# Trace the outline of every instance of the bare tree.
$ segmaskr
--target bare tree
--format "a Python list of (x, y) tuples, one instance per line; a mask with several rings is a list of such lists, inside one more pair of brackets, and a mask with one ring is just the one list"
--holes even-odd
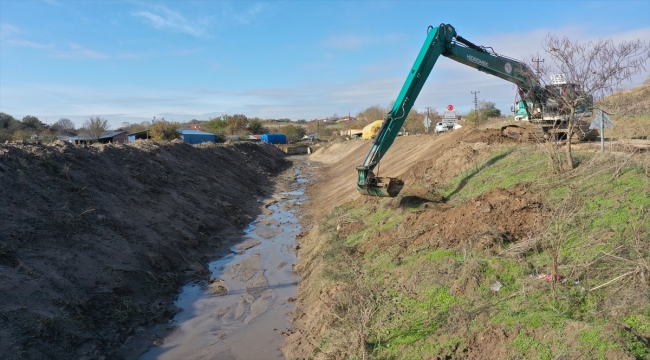
[(386, 116), (386, 115), (390, 108), (379, 105), (373, 105), (358, 113), (357, 116), (357, 126), (362, 127), (371, 123), (377, 120), (383, 120)]
[(108, 128), (108, 120), (97, 116), (95, 117), (89, 117), (84, 123), (81, 129), (80, 128), (80, 133), (87, 138), (91, 142), (98, 142), (101, 136)]
[[(406, 132), (413, 133), (422, 133), (426, 131), (423, 121), (427, 113), (420, 113), (415, 110), (411, 109), (404, 123), (403, 128)], [(429, 115), (435, 119), (439, 116), (435, 110), (433, 110), (434, 114), (430, 113)]]
[(63, 135), (73, 135), (75, 130), (75, 124), (70, 119), (66, 118), (61, 118), (50, 128), (54, 129), (56, 133), (57, 132)]
[[(566, 156), (566, 163), (569, 169), (573, 169), (574, 165), (572, 153), (572, 138), (579, 120), (593, 109), (593, 102), (614, 92), (623, 82), (631, 80), (633, 76), (645, 69), (645, 65), (650, 56), (650, 46), (641, 40), (625, 41), (616, 44), (610, 39), (581, 43), (549, 34), (542, 43), (542, 47), (551, 58), (552, 64), (542, 69), (541, 76), (538, 80), (544, 87), (548, 107), (550, 103), (561, 113), (568, 117)], [(562, 75), (554, 80), (552, 84), (545, 83), (552, 74)]]

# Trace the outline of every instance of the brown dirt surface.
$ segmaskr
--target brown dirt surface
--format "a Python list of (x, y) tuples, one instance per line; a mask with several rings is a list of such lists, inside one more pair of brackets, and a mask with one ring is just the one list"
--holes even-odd
[[(406, 214), (400, 224), (406, 238), (412, 239), (408, 246), (427, 244), (433, 247), (455, 248), (459, 245), (468, 245), (477, 246), (483, 251), (491, 248), (498, 243), (513, 242), (536, 236), (543, 230), (544, 222), (539, 219), (549, 214), (550, 210), (544, 207), (540, 195), (532, 193), (523, 188), (508, 189), (494, 189), (482, 195), (453, 207), (445, 204), (431, 204), (426, 211), (410, 213)], [(384, 243), (388, 245), (395, 242), (392, 234), (376, 239), (373, 243)], [(410, 236), (412, 231), (415, 236)]]
[[(267, 196), (272, 187), (272, 177), (292, 166), (274, 146), (254, 144), (191, 146), (182, 142), (160, 143), (140, 141), (127, 145), (74, 146), (60, 142), (50, 145), (0, 144), (0, 312), (0, 359), (44, 359), (134, 358), (147, 349), (125, 349), (122, 344), (145, 334), (146, 327), (166, 322), (177, 311), (172, 301), (180, 286), (188, 280), (208, 276), (207, 262), (217, 256), (217, 248), (237, 237), (244, 226), (262, 210), (258, 200)], [(157, 339), (146, 339), (149, 346)]]
[[(514, 143), (518, 141), (500, 136), (500, 131), (495, 129), (479, 130), (468, 126), (447, 133), (432, 135), (412, 135), (397, 138), (374, 172), (379, 176), (402, 177), (408, 186), (418, 182), (424, 176), (427, 183), (441, 183), (449, 180), (489, 156), (496, 147), (504, 143)], [(356, 189), (357, 174), (356, 167), (362, 163), (371, 146), (371, 140), (351, 140), (332, 144), (331, 146), (319, 149), (310, 156), (310, 160), (320, 164), (317, 176), (309, 191), (311, 197), (318, 200), (319, 204), (314, 215), (318, 217), (329, 213), (333, 207), (347, 201), (359, 199), (361, 196)]]
[[(407, 183), (399, 198), (391, 199), (361, 197), (356, 190), (356, 168), (363, 160), (370, 147), (370, 141), (356, 140), (332, 144), (315, 152), (309, 159), (320, 166), (308, 191), (311, 198), (305, 207), (313, 219), (321, 219), (327, 216), (333, 208), (347, 202), (363, 202), (366, 206), (385, 207), (397, 207), (421, 205), (416, 212), (406, 212), (396, 230), (377, 232), (365, 244), (388, 248), (399, 242), (406, 249), (423, 246), (454, 248), (468, 244), (490, 250), (496, 242), (519, 241), (540, 230), (542, 225), (539, 220), (546, 212), (540, 197), (524, 188), (497, 189), (455, 206), (445, 203), (435, 191), (437, 187), (485, 160), (504, 144), (517, 144), (517, 140), (501, 137), (499, 130), (476, 130), (470, 126), (446, 134), (399, 137), (381, 162), (381, 176), (401, 177)], [(301, 248), (297, 270), (302, 277), (298, 290), (297, 308), (293, 313), (294, 333), (289, 336), (282, 347), (287, 359), (328, 358), (328, 354), (318, 354), (319, 342), (332, 326), (332, 305), (339, 289), (329, 286), (324, 286), (319, 274), (323, 268), (322, 255), (324, 236), (317, 225), (299, 238)], [(481, 338), (465, 339), (466, 358), (481, 358), (481, 354), (494, 358), (505, 358), (504, 344), (509, 335), (490, 328), (479, 334)], [(338, 231), (341, 236), (359, 231), (366, 225), (356, 222), (342, 224)], [(468, 268), (468, 282), (453, 287), (456, 293), (479, 285), (470, 282), (472, 269)], [(362, 242), (356, 247), (361, 255), (367, 250)], [(486, 341), (493, 343), (492, 347), (485, 345)]]

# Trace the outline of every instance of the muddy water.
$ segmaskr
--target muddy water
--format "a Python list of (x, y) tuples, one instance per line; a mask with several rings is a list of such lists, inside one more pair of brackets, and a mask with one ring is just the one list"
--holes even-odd
[(163, 359), (236, 359), (241, 360), (256, 359), (284, 359), (279, 347), (290, 327), (287, 313), (293, 309), (297, 282), (299, 278), (293, 270), (296, 259), (294, 238), (301, 230), (296, 214), (305, 199), (304, 189), (310, 175), (305, 172), (306, 158), (295, 168), (296, 178), (292, 191), (278, 193), (264, 203), (265, 211), (248, 226), (242, 239), (233, 246), (230, 254), (209, 264), (212, 275), (210, 283), (186, 285), (175, 304), (183, 310), (175, 316), (171, 325), (176, 328), (161, 344), (143, 355), (140, 360)]

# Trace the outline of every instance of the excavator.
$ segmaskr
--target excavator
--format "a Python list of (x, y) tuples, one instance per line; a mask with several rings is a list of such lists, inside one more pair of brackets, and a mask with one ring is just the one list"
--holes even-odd
[[(561, 84), (540, 86), (534, 74), (527, 65), (516, 60), (496, 53), (491, 47), (479, 46), (458, 35), (454, 27), (448, 24), (441, 24), (437, 27), (429, 26), (427, 37), (405, 82), (392, 108), (387, 114), (381, 127), (374, 139), (371, 147), (363, 163), (357, 167), (358, 175), (357, 189), (361, 194), (384, 197), (393, 197), (398, 195), (405, 184), (401, 179), (392, 177), (377, 177), (373, 171), (393, 143), (435, 64), (440, 55), (515, 84), (518, 88), (517, 120), (529, 121), (532, 125), (508, 125), (501, 129), (504, 136), (544, 139), (560, 139), (575, 135), (582, 141), (597, 136), (597, 132), (590, 132), (582, 120), (580, 126), (573, 127), (576, 134), (567, 134), (569, 115), (561, 102), (561, 97), (552, 95), (569, 91), (580, 92), (575, 84)], [(593, 98), (587, 94), (574, 115), (574, 119), (590, 117), (593, 106)]]

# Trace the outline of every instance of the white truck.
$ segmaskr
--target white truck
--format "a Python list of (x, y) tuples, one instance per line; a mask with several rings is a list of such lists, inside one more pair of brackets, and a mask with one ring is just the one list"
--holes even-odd
[(458, 124), (458, 120), (456, 119), (444, 119), (440, 122), (436, 123), (435, 127), (434, 128), (434, 133), (437, 133), (446, 132), (453, 129), (458, 129), (462, 127), (462, 126)]

